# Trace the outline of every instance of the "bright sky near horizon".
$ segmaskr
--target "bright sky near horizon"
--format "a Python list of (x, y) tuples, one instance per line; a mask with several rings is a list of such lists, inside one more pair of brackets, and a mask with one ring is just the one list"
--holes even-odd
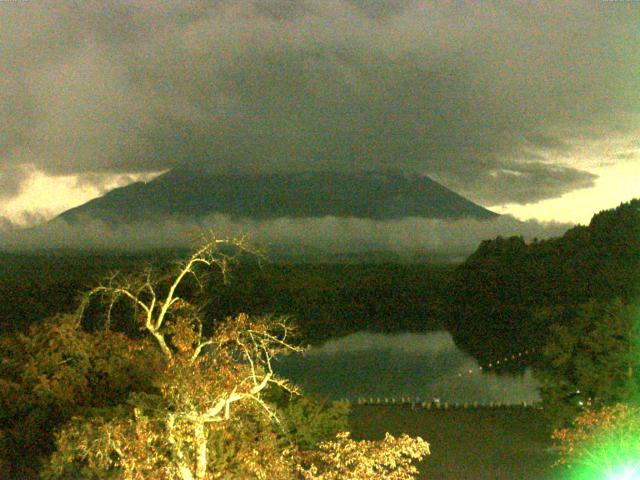
[(160, 173), (154, 173), (122, 175), (103, 175), (100, 182), (83, 182), (77, 175), (51, 176), (41, 172), (32, 172), (28, 180), (24, 182), (21, 192), (12, 198), (0, 204), (0, 216), (4, 216), (15, 224), (22, 225), (49, 219), (64, 211), (87, 202), (114, 188), (120, 187), (136, 181), (147, 181)]
[(534, 219), (542, 221), (553, 221), (588, 224), (592, 216), (602, 210), (613, 208), (624, 202), (640, 197), (640, 161), (635, 161), (622, 164), (596, 168), (590, 171), (598, 176), (593, 187), (573, 191), (565, 194), (558, 198), (550, 199), (527, 205), (510, 204), (491, 207), (493, 211), (503, 214), (510, 214), (522, 220)]

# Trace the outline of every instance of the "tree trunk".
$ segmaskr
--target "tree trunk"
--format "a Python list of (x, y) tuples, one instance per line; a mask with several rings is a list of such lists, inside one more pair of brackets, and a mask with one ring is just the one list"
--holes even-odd
[(179, 444), (174, 435), (175, 417), (170, 414), (167, 419), (168, 439), (173, 448), (173, 453), (175, 456), (176, 465), (181, 480), (195, 480), (195, 478), (185, 459)]
[(195, 424), (195, 436), (197, 448), (197, 455), (196, 478), (199, 480), (204, 479), (207, 473), (208, 458), (207, 433), (204, 422), (200, 422)]
[(194, 480), (193, 474), (187, 466), (180, 463), (178, 467), (181, 479), (182, 480)]

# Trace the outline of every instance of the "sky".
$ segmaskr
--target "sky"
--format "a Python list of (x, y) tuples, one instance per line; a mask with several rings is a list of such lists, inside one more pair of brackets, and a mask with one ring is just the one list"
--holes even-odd
[(596, 212), (639, 196), (640, 136), (640, 3), (613, 1), (459, 2), (407, 0), (221, 0), (214, 1), (88, 0), (82, 2), (38, 0), (0, 3), (0, 193), (0, 215), (22, 223), (49, 217), (111, 189), (183, 165), (201, 165), (220, 172), (270, 172), (391, 169), (428, 175), (478, 204), (524, 219), (584, 223)]

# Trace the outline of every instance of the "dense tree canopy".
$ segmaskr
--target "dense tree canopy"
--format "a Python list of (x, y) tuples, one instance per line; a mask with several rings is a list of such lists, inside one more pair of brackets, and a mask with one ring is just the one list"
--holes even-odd
[[(206, 317), (220, 319), (243, 312), (253, 315), (273, 314), (295, 316), (300, 343), (315, 344), (330, 338), (361, 330), (384, 331), (421, 331), (442, 328), (446, 291), (446, 280), (453, 267), (448, 265), (386, 263), (282, 263), (259, 262), (249, 256), (233, 267), (225, 283), (215, 271), (202, 291), (192, 277), (181, 284), (181, 296), (205, 309)], [(120, 279), (153, 268), (155, 272), (168, 271), (172, 263), (190, 253), (182, 251), (158, 251), (132, 254), (112, 252), (36, 252), (20, 254), (0, 254), (0, 332), (25, 332), (29, 325), (59, 313), (72, 313), (76, 307), (78, 294), (90, 288), (112, 272), (119, 272)], [(135, 335), (137, 328), (131, 321), (131, 306), (120, 302), (112, 312), (112, 328)], [(93, 307), (87, 312), (85, 324), (99, 327), (103, 322), (104, 311)]]
[(624, 301), (631, 301), (640, 295), (640, 199), (596, 214), (588, 226), (578, 226), (571, 229), (562, 237), (526, 244), (521, 237), (502, 238), (486, 241), (456, 270), (449, 285), (450, 292), (447, 325), (453, 334), (457, 343), (485, 363), (526, 348), (542, 349), (548, 337), (551, 325), (571, 321), (579, 305), (594, 300), (606, 302), (619, 298)]
[(639, 326), (640, 310), (637, 305), (627, 305), (620, 300), (604, 303), (595, 300), (579, 306), (570, 323), (554, 324), (547, 344), (543, 351), (543, 360), (538, 364), (537, 375), (542, 383), (541, 393), (547, 417), (557, 426), (566, 426), (585, 408), (597, 409), (621, 402), (635, 402), (639, 400), (640, 386), (639, 374), (640, 360)]
[(89, 409), (116, 405), (124, 402), (132, 392), (151, 391), (155, 365), (158, 365), (159, 356), (146, 340), (135, 342), (122, 334), (107, 330), (90, 333), (83, 330), (74, 315), (61, 315), (31, 326), (26, 333), (13, 336), (6, 335), (0, 338), (1, 359), (0, 364), (0, 462), (4, 478), (29, 478), (38, 468), (40, 460), (50, 453), (53, 446), (53, 431), (73, 416)]

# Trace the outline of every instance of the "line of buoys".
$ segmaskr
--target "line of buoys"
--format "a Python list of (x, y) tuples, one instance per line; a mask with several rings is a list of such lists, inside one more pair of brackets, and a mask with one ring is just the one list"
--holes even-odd
[(411, 406), (412, 409), (421, 408), (431, 410), (445, 410), (462, 409), (467, 410), (481, 408), (539, 408), (539, 402), (530, 402), (524, 401), (517, 403), (487, 402), (443, 402), (438, 399), (427, 401), (405, 397), (396, 398), (394, 397), (359, 397), (355, 399), (344, 398), (339, 401), (353, 405), (368, 406)]
[[(505, 404), (493, 402), (486, 403), (474, 402), (454, 403), (442, 402), (436, 398), (430, 401), (425, 401), (417, 397), (373, 397), (370, 396), (366, 397), (358, 397), (354, 399), (345, 398), (340, 400), (351, 404), (364, 405), (411, 405), (413, 409), (419, 406), (428, 409), (442, 409), (446, 410), (450, 408), (460, 409), (479, 408), (498, 408), (515, 406), (520, 407), (534, 407), (535, 404), (524, 402), (517, 404)], [(466, 376), (484, 372), (513, 361), (518, 361), (527, 356), (535, 352), (535, 348), (529, 348), (522, 351), (511, 354), (489, 363), (485, 365), (480, 365), (476, 368), (465, 369), (465, 371), (455, 374), (450, 378), (460, 378)]]

